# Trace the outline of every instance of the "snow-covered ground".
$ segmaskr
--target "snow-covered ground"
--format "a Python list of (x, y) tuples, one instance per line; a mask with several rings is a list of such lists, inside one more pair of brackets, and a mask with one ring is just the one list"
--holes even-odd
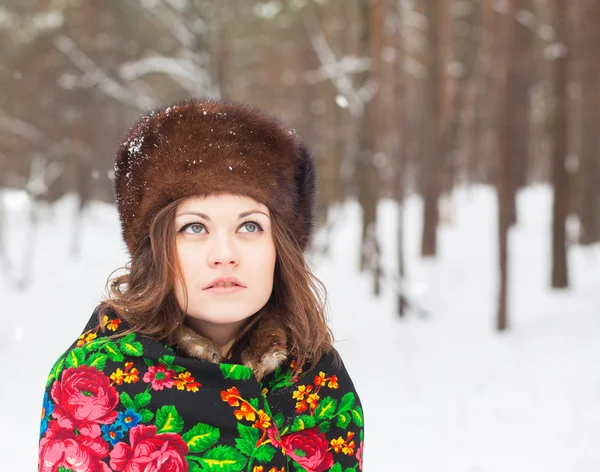
[[(500, 335), (494, 330), (497, 280), (495, 198), (489, 187), (462, 188), (454, 196), (454, 225), (440, 229), (440, 257), (426, 262), (418, 257), (422, 202), (415, 197), (408, 202), (406, 210), (408, 289), (414, 299), (430, 313), (425, 317), (410, 315), (401, 320), (394, 314), (395, 298), (388, 285), (379, 299), (370, 295), (371, 278), (356, 272), (360, 209), (352, 202), (342, 208), (330, 257), (314, 259), (315, 270), (328, 287), (331, 320), (339, 348), (364, 404), (366, 426), (365, 471), (370, 472), (599, 472), (600, 468), (600, 246), (584, 249), (573, 246), (569, 253), (572, 288), (563, 292), (549, 290), (551, 192), (544, 185), (523, 190), (518, 200), (520, 224), (511, 232), (509, 330)], [(0, 356), (3, 374), (0, 380), (0, 470), (35, 470), (43, 386), (51, 364), (79, 333), (102, 295), (108, 275), (127, 261), (114, 207), (94, 203), (84, 216), (81, 257), (71, 258), (74, 199), (67, 198), (42, 214), (33, 255), (35, 259), (33, 286), (25, 292), (16, 291), (0, 278)], [(8, 243), (13, 265), (21, 269), (27, 225), (27, 201), (17, 194), (4, 195), (8, 206)], [(380, 227), (386, 269), (393, 269), (396, 207), (386, 200), (380, 204)]]

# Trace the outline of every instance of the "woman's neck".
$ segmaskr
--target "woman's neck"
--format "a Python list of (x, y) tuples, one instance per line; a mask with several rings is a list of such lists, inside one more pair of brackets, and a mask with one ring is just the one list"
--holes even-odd
[(201, 335), (210, 338), (220, 349), (220, 353), (222, 357), (227, 358), (230, 354), (231, 349), (238, 334), (240, 333), (247, 321), (246, 319), (235, 323), (225, 324), (218, 324), (196, 319), (188, 316), (186, 322), (192, 329)]

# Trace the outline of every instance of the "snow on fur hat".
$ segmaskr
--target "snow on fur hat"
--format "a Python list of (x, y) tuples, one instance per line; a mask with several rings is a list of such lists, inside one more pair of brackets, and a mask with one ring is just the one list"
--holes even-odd
[(284, 220), (296, 237), (302, 251), (310, 241), (314, 227), (315, 183), (315, 166), (312, 154), (298, 136), (275, 117), (248, 105), (234, 102), (209, 99), (192, 99), (168, 107), (152, 111), (131, 128), (119, 147), (115, 159), (115, 190), (123, 237), (132, 257), (149, 234), (150, 223), (159, 210), (168, 204), (182, 197), (203, 196), (213, 193), (233, 193), (248, 196), (265, 205)]

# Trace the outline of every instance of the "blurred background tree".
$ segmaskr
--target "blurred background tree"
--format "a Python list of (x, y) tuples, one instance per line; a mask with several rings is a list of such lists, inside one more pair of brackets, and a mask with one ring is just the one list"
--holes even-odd
[[(218, 97), (248, 102), (277, 114), (307, 141), (317, 157), (319, 169), (318, 221), (326, 230), (336, 224), (340, 202), (355, 198), (363, 209), (361, 269), (373, 275), (373, 293), (379, 293), (383, 281), (393, 281), (398, 293), (399, 315), (411, 304), (401, 286), (410, 270), (402, 262), (403, 235), (402, 218), (398, 218), (398, 274), (385, 273), (376, 232), (377, 202), (386, 197), (397, 201), (400, 216), (405, 196), (416, 193), (423, 197), (422, 257), (435, 257), (440, 252), (436, 237), (439, 225), (452, 223), (452, 192), (457, 187), (481, 182), (497, 188), (500, 283), (497, 326), (500, 331), (508, 326), (507, 306), (510, 230), (519, 220), (515, 203), (518, 190), (534, 182), (549, 182), (554, 188), (552, 271), (547, 280), (555, 288), (568, 286), (567, 252), (569, 244), (591, 244), (600, 241), (600, 145), (595, 128), (600, 107), (600, 57), (595, 50), (600, 38), (600, 2), (593, 0), (285, 0), (274, 1), (208, 0), (3, 0), (0, 13), (0, 189), (22, 189), (39, 205), (51, 203), (68, 193), (78, 194), (80, 205), (73, 221), (72, 253), (78, 254), (81, 214), (91, 200), (113, 201), (113, 156), (120, 138), (143, 111), (192, 96)], [(32, 275), (26, 270), (33, 253), (7, 256), (2, 236), (7, 226), (0, 206), (0, 262), (3, 274), (23, 289)], [(581, 223), (580, 239), (569, 240), (564, 231), (568, 217)], [(32, 205), (30, 239), (34, 248), (37, 206)], [(314, 250), (328, 251), (329, 240)]]

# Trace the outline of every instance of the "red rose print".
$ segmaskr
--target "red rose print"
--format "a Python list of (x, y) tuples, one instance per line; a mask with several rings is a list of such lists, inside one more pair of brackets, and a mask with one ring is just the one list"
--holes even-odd
[(152, 388), (155, 390), (162, 390), (165, 388), (169, 388), (173, 387), (174, 383), (175, 372), (172, 370), (167, 370), (166, 366), (162, 364), (159, 364), (155, 366), (150, 366), (147, 373), (143, 376), (143, 381), (147, 383), (151, 383)]
[(326, 436), (316, 428), (313, 428), (299, 432), (290, 434), (282, 437), (282, 443), (285, 449), (285, 453), (303, 467), (308, 472), (321, 472), (330, 468), (333, 464), (333, 456), (328, 450), (328, 442)]
[(62, 372), (61, 382), (55, 381), (51, 391), (51, 395), (56, 404), (52, 416), (57, 419), (59, 425), (64, 428), (72, 430), (81, 423), (92, 424), (110, 424), (114, 422), (117, 416), (116, 408), (119, 401), (117, 390), (110, 383), (110, 379), (103, 373), (92, 367), (83, 365), (76, 368), (69, 368)]
[(188, 466), (185, 456), (188, 451), (187, 445), (179, 435), (171, 433), (156, 434), (157, 430), (156, 426), (148, 426), (140, 425), (131, 429), (129, 433), (130, 445), (122, 442), (117, 444), (110, 454), (110, 465), (116, 472), (137, 472), (141, 471), (164, 472), (188, 472)]
[(93, 429), (84, 428), (77, 436), (74, 431), (61, 428), (56, 420), (49, 423), (48, 430), (40, 442), (39, 455), (39, 472), (56, 472), (60, 467), (77, 472), (111, 472), (109, 466), (100, 460), (108, 456), (109, 446), (100, 435), (100, 428), (96, 424)]

